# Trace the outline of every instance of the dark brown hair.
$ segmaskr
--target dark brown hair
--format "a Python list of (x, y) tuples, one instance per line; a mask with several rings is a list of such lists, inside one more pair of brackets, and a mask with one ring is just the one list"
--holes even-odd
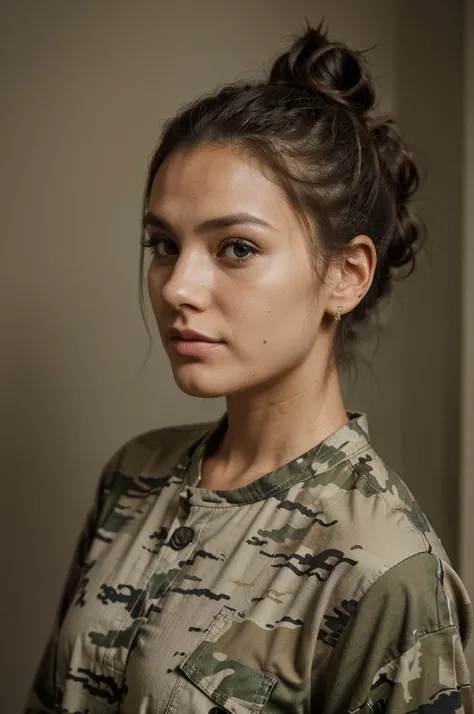
[[(389, 294), (394, 277), (411, 274), (415, 263), (415, 254), (423, 237), (423, 224), (410, 210), (408, 203), (419, 184), (417, 167), (392, 118), (374, 117), (375, 93), (372, 77), (362, 53), (337, 42), (329, 41), (321, 23), (316, 29), (308, 25), (303, 35), (296, 40), (289, 50), (276, 59), (266, 80), (253, 83), (234, 83), (202, 97), (185, 106), (175, 117), (165, 122), (160, 142), (150, 161), (144, 197), (144, 214), (147, 209), (153, 180), (160, 166), (172, 152), (206, 143), (230, 145), (250, 152), (268, 166), (311, 232), (311, 244), (316, 254), (328, 260), (358, 235), (365, 234), (373, 240), (377, 254), (377, 267), (372, 285), (362, 301), (349, 313), (343, 316), (336, 334), (335, 354), (338, 362), (351, 355), (347, 348), (358, 336), (357, 326), (367, 321), (377, 303)], [(143, 288), (143, 232), (140, 256), (140, 305), (144, 317)]]

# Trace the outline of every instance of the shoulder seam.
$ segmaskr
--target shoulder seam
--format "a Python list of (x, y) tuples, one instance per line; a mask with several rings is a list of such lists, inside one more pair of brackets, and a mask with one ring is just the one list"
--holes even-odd
[(350, 460), (350, 464), (357, 477), (363, 479), (368, 489), (375, 495), (379, 495), (387, 505), (390, 510), (399, 512), (404, 515), (405, 519), (408, 523), (409, 527), (419, 535), (424, 546), (424, 552), (432, 553), (432, 550), (428, 540), (415, 524), (409, 519), (405, 510), (390, 503), (382, 490), (374, 489), (367, 479), (364, 474), (359, 474)]
[[(339, 634), (338, 641), (343, 635), (356, 615), (358, 606), (364, 599), (372, 588), (376, 586), (382, 578), (398, 567), (412, 558), (422, 556), (436, 559), (437, 562), (442, 564), (441, 559), (435, 553), (424, 551), (417, 551), (390, 566), (388, 566), (381, 561), (384, 571), (367, 580), (368, 585), (358, 600), (356, 609), (347, 621)], [(440, 631), (452, 626), (457, 627), (453, 622), (443, 627), (439, 627), (434, 631)], [(333, 652), (336, 648), (338, 643), (334, 646), (320, 640), (325, 645)], [(421, 637), (432, 633), (432, 631), (428, 631), (418, 635)], [(438, 622), (440, 622), (439, 609), (438, 610)]]

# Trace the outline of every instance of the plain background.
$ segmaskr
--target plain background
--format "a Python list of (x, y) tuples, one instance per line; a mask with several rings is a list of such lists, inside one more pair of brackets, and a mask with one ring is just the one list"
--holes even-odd
[(138, 267), (141, 197), (147, 161), (158, 140), (162, 120), (196, 95), (232, 80), (257, 77), (300, 30), (306, 16), (314, 25), (325, 15), (332, 36), (360, 48), (369, 48), (381, 95), (381, 109), (393, 111), (420, 155), (424, 178), (417, 206), (429, 229), (428, 251), (414, 276), (398, 287), (384, 314), (385, 333), (372, 362), (374, 375), (362, 372), (355, 386), (346, 385), (346, 407), (367, 411), (375, 446), (390, 465), (400, 472), (428, 515), (449, 554), (473, 594), (474, 576), (469, 547), (474, 541), (472, 518), (474, 495), (469, 466), (473, 459), (474, 407), (474, 331), (468, 305), (474, 306), (474, 252), (467, 239), (474, 226), (474, 215), (467, 198), (474, 187), (474, 12), (459, 0), (445, 2), (397, 0), (200, 0), (149, 0), (3, 1), (0, 12), (2, 106), (1, 155), (0, 323), (2, 528), (2, 654), (1, 711), (18, 714), (50, 627), (71, 552), (103, 464), (124, 441), (141, 432), (164, 425), (217, 418), (225, 408), (223, 400), (194, 400), (177, 390), (150, 316), (155, 345), (146, 367), (140, 371), (149, 347), (138, 304)]
[[(474, 0), (466, 0), (465, 7), (464, 38), (464, 108), (463, 115), (464, 159), (462, 163), (463, 179), (463, 223), (461, 255), (463, 268), (462, 273), (461, 307), (462, 321), (460, 338), (461, 356), (461, 446), (460, 495), (461, 516), (459, 536), (460, 554), (459, 569), (472, 600), (474, 596), (474, 480), (473, 476), (474, 450), (474, 208)], [(469, 663), (472, 677), (474, 672), (474, 634), (468, 649)]]

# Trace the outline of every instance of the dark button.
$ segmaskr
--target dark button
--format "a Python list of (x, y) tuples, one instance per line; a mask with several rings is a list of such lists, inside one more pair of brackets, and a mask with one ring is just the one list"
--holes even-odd
[(194, 536), (194, 530), (189, 527), (183, 526), (176, 529), (173, 533), (170, 540), (170, 545), (174, 550), (179, 550), (187, 546), (193, 540)]
[(219, 707), (214, 707), (209, 710), (208, 714), (228, 714), (228, 711)]

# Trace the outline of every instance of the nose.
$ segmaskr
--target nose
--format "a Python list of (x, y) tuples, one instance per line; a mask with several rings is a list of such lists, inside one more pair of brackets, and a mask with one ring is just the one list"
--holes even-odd
[(205, 258), (196, 251), (187, 252), (183, 250), (179, 256), (169, 276), (162, 289), (163, 301), (176, 310), (180, 306), (186, 305), (202, 311), (208, 308), (210, 302), (212, 281), (212, 270)]

